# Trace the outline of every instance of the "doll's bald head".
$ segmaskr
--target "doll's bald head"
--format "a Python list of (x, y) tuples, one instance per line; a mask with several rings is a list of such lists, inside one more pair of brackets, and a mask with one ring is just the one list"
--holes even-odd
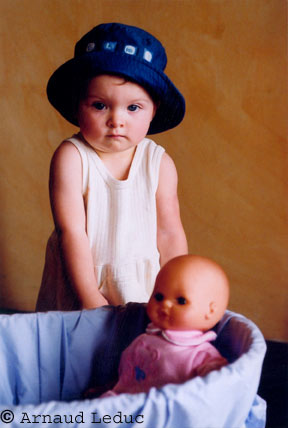
[(227, 276), (221, 267), (213, 261), (207, 258), (191, 255), (183, 255), (170, 260), (164, 265), (157, 276), (153, 293), (147, 305), (147, 313), (153, 323), (164, 329), (187, 330), (194, 329), (204, 331), (211, 329), (222, 317), (227, 307), (229, 298), (229, 284)]

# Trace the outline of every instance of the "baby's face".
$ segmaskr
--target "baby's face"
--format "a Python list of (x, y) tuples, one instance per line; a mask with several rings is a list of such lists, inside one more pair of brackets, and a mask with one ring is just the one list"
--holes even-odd
[(197, 291), (193, 284), (189, 284), (191, 281), (187, 272), (182, 272), (177, 270), (172, 272), (170, 268), (169, 272), (163, 274), (157, 279), (153, 293), (147, 305), (147, 312), (151, 321), (161, 329), (184, 330), (198, 329), (203, 330), (203, 320), (204, 314), (207, 309), (207, 301), (201, 300)]
[(222, 316), (226, 308), (228, 296), (228, 284), (225, 278), (218, 268), (196, 257), (190, 256), (185, 256), (169, 261), (161, 270), (157, 277), (153, 292), (147, 306), (147, 313), (151, 321), (157, 326), (162, 329), (183, 330), (199, 330), (204, 331), (208, 330), (217, 323)]
[(110, 153), (121, 152), (134, 149), (137, 144), (146, 136), (151, 122), (154, 116), (156, 110), (155, 105), (149, 94), (142, 87), (135, 83), (125, 80), (121, 77), (109, 75), (100, 75), (91, 79), (84, 98), (80, 100), (77, 117), (79, 122), (80, 130), (86, 140), (97, 152)]

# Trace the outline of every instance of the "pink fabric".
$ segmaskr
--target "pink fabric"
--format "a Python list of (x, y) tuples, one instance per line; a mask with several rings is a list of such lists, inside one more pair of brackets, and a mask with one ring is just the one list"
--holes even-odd
[(212, 370), (218, 369), (227, 364), (227, 360), (223, 358), (214, 346), (208, 343), (216, 338), (216, 333), (212, 331), (205, 332), (197, 331), (187, 331), (161, 330), (151, 324), (150, 323), (145, 333), (137, 337), (127, 349), (123, 352), (120, 363), (119, 370), (119, 378), (118, 382), (112, 391), (105, 393), (104, 396), (109, 396), (124, 392), (129, 393), (147, 392), (152, 386), (156, 387), (160, 387), (168, 383), (182, 383), (191, 378), (199, 375), (203, 376)]

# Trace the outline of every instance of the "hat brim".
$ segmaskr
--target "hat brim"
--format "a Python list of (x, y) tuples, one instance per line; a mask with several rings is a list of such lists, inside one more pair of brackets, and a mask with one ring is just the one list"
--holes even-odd
[(147, 61), (140, 61), (132, 55), (111, 53), (93, 52), (71, 59), (58, 68), (49, 79), (47, 87), (47, 93), (49, 101), (59, 112), (64, 118), (74, 125), (78, 126), (76, 112), (81, 82), (88, 79), (101, 74), (114, 74), (121, 75), (137, 83), (146, 89), (159, 104), (155, 115), (149, 127), (148, 134), (156, 134), (173, 128), (181, 122), (185, 113), (185, 101), (182, 95), (167, 76), (162, 72), (155, 70)]

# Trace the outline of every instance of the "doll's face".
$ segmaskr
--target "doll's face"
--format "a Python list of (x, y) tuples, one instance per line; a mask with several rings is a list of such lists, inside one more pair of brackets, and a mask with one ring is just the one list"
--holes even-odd
[(213, 262), (194, 256), (181, 256), (170, 261), (162, 268), (157, 277), (154, 290), (147, 306), (147, 312), (151, 321), (161, 329), (184, 330), (190, 330), (194, 329), (204, 331), (208, 330), (214, 326), (221, 318), (225, 311), (227, 305), (229, 292), (227, 279), (220, 267)]

